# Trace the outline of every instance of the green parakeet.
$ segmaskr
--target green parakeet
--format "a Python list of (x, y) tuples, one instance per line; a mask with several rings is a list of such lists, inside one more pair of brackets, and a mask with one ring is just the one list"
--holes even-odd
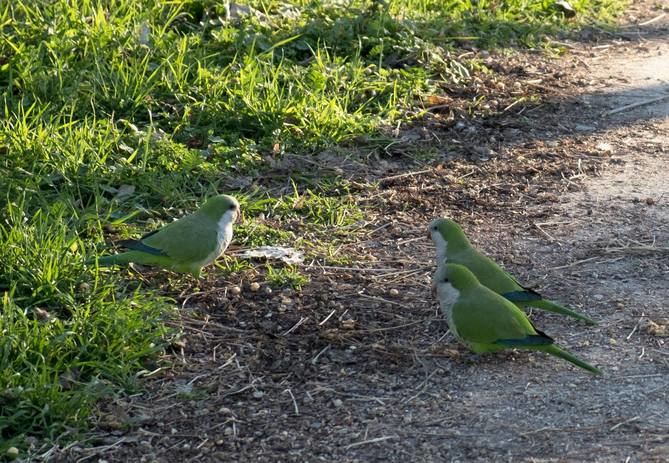
[(543, 298), (539, 293), (524, 287), (492, 260), (473, 247), (459, 225), (451, 219), (434, 219), (429, 226), (429, 231), (437, 250), (437, 265), (441, 266), (444, 262), (460, 264), (468, 268), (482, 284), (524, 309), (529, 306), (539, 309), (553, 312), (579, 319), (591, 324), (597, 324), (594, 320), (585, 315)]
[(502, 350), (509, 348), (542, 351), (561, 358), (595, 374), (600, 374), (599, 370), (555, 345), (553, 339), (535, 328), (524, 313), (512, 303), (480, 283), (472, 272), (463, 265), (447, 263), (438, 268), (434, 279), (441, 308), (453, 333), (464, 345), (477, 354)]
[[(233, 233), (232, 225), (240, 216), (240, 206), (236, 199), (227, 195), (218, 195), (208, 199), (200, 209), (189, 215), (168, 224), (159, 229), (145, 235), (137, 240), (125, 240), (118, 243), (129, 251), (114, 255), (99, 257), (97, 261), (99, 266), (123, 265), (131, 262), (151, 266), (157, 266), (184, 273), (189, 273), (198, 279), (202, 268), (210, 264), (223, 253), (231, 241)], [(92, 259), (86, 263), (94, 263), (96, 259)]]

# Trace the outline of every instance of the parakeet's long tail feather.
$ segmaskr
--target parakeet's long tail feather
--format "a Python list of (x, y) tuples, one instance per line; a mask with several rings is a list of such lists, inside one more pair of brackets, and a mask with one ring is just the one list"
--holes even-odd
[(541, 350), (568, 361), (577, 366), (591, 372), (595, 374), (599, 374), (602, 372), (600, 370), (592, 366), (586, 362), (567, 352), (561, 349), (555, 345), (552, 345)]
[[(175, 266), (173, 260), (166, 256), (150, 254), (145, 252), (133, 250), (113, 255), (97, 257), (97, 265), (100, 267), (106, 267), (116, 265), (126, 265), (130, 263), (134, 263), (147, 266), (158, 266), (166, 268), (174, 268), (178, 271), (185, 271), (189, 273), (199, 266), (192, 269), (187, 265), (179, 266)], [(86, 262), (90, 264), (95, 264), (96, 260), (94, 259)]]
[(115, 265), (126, 265), (133, 261), (131, 257), (127, 255), (130, 253), (120, 253), (122, 254), (111, 255), (98, 257), (97, 259), (90, 259), (85, 262), (88, 265), (94, 265), (97, 260), (97, 265), (101, 267), (107, 267)]
[(527, 302), (526, 305), (540, 309), (572, 317), (577, 319), (582, 320), (589, 324), (594, 325), (598, 323), (589, 317), (585, 315), (545, 299), (535, 301)]

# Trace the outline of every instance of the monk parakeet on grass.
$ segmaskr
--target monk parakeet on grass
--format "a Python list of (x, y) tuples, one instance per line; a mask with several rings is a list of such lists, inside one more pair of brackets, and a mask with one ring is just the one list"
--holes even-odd
[(522, 308), (532, 307), (561, 314), (585, 321), (590, 324), (597, 324), (594, 320), (582, 314), (545, 299), (538, 293), (519, 284), (515, 279), (492, 260), (473, 247), (458, 224), (451, 219), (434, 219), (429, 226), (429, 231), (437, 251), (437, 267), (443, 266), (444, 262), (460, 264), (468, 268), (484, 286), (486, 286)]
[[(97, 258), (98, 266), (124, 265), (132, 262), (143, 265), (163, 267), (178, 272), (189, 273), (198, 278), (203, 267), (209, 265), (223, 253), (231, 241), (233, 233), (232, 225), (240, 215), (240, 206), (235, 198), (225, 195), (217, 195), (207, 200), (199, 210), (148, 234), (137, 240), (125, 240), (118, 243), (129, 251), (123, 253)], [(94, 259), (86, 263), (95, 263)]]
[(472, 351), (478, 354), (512, 348), (542, 351), (561, 358), (595, 374), (600, 374), (599, 370), (555, 345), (553, 339), (535, 328), (524, 313), (512, 303), (480, 283), (472, 272), (461, 264), (446, 263), (438, 268), (434, 279), (441, 308), (446, 317), (450, 329), (457, 338)]

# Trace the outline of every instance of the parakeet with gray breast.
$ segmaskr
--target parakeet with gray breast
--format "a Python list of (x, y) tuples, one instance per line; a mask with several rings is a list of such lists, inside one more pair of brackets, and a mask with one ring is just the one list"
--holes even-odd
[(226, 249), (232, 240), (233, 232), (233, 223), (241, 217), (240, 205), (236, 199), (228, 195), (217, 195), (210, 198), (195, 212), (147, 234), (136, 240), (122, 240), (119, 245), (129, 250), (115, 255), (103, 256), (86, 262), (90, 264), (97, 262), (98, 266), (126, 265), (130, 263), (160, 267), (183, 273), (189, 273), (197, 278), (200, 276), (202, 268), (214, 262)]
[(433, 279), (442, 312), (446, 317), (450, 329), (457, 339), (474, 352), (478, 354), (512, 348), (526, 350), (541, 351), (563, 359), (594, 374), (599, 374), (600, 370), (596, 368), (556, 345), (553, 339), (533, 326), (525, 314), (517, 306), (480, 283), (472, 272), (463, 265), (447, 263), (438, 268)]

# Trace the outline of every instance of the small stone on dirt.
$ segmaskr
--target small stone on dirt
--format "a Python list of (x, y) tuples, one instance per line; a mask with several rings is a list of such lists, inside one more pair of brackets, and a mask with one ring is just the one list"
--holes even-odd
[(659, 324), (651, 320), (643, 320), (640, 324), (640, 330), (654, 336), (658, 336), (661, 337), (665, 336), (669, 336), (669, 330), (667, 325)]
[(238, 295), (242, 292), (240, 287), (235, 285), (230, 288), (230, 293), (234, 295)]
[(6, 450), (5, 455), (6, 457), (11, 460), (18, 458), (19, 454), (19, 452), (18, 448), (14, 447), (10, 447)]
[(342, 320), (341, 324), (344, 329), (354, 329), (356, 324), (356, 321), (351, 319), (346, 319), (348, 320)]
[(612, 154), (613, 152), (613, 147), (611, 144), (604, 142), (600, 142), (602, 143), (598, 143), (595, 147), (597, 150), (607, 154)]
[(252, 292), (256, 292), (260, 290), (260, 284), (256, 282), (252, 282), (249, 286), (249, 288)]

